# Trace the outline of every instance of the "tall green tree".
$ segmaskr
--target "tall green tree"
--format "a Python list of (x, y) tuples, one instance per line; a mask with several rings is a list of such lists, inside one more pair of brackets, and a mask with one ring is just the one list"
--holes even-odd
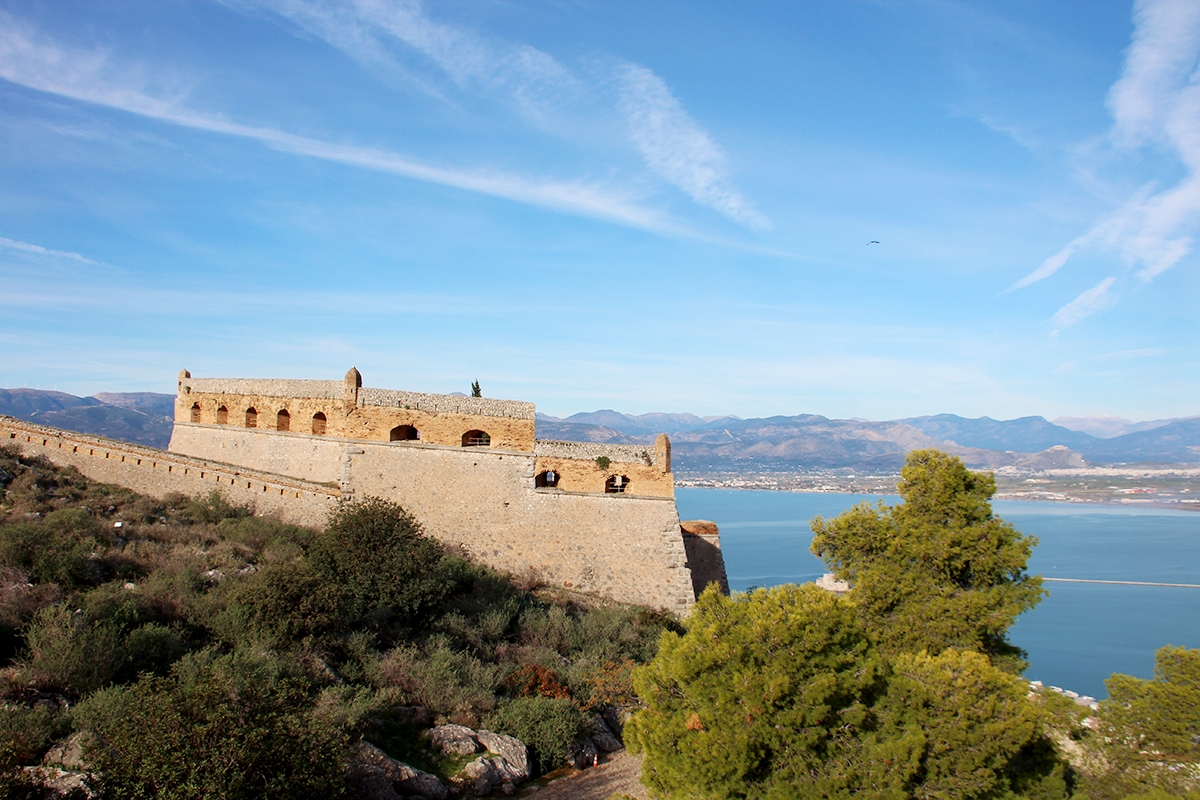
[(959, 459), (931, 449), (910, 453), (898, 487), (903, 502), (894, 506), (861, 504), (834, 519), (814, 518), (812, 551), (823, 558), (838, 577), (853, 584), (852, 598), (860, 619), (876, 642), (888, 653), (927, 651), (936, 654), (949, 647), (975, 650), (989, 655), (998, 666), (1018, 673), (1025, 665), (1018, 650), (1009, 644), (1005, 635), (1019, 614), (1034, 607), (1044, 594), (1040, 577), (1027, 575), (1026, 565), (1036, 538), (1024, 536), (992, 512), (990, 500), (996, 490), (992, 474), (969, 471)]
[(1067, 786), (1041, 732), (1040, 711), (1027, 700), (1023, 682), (993, 666), (983, 654), (954, 649), (887, 656), (870, 641), (853, 604), (810, 585), (792, 585), (727, 598), (708, 590), (694, 608), (685, 634), (664, 633), (657, 659), (634, 673), (635, 687), (646, 706), (626, 727), (626, 744), (646, 755), (642, 779), (656, 797), (689, 800), (828, 798), (1065, 798)]
[(1088, 797), (1094, 800), (1123, 797), (1134, 792), (1159, 793), (1151, 796), (1200, 796), (1200, 650), (1168, 646), (1157, 651), (1154, 679), (1146, 680), (1116, 673), (1106, 681), (1109, 698), (1102, 702), (1099, 714), (1100, 729), (1091, 741), (1099, 746), (1098, 768), (1085, 781)]

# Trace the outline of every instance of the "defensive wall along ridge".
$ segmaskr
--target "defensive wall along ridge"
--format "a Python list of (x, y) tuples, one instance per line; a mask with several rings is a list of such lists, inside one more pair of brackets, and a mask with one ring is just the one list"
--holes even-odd
[(668, 437), (660, 435), (653, 446), (621, 446), (536, 440), (533, 403), (364, 388), (360, 374), (353, 367), (341, 381), (192, 378), (185, 369), (179, 376), (174, 429), (168, 452), (0, 418), (0, 436), (57, 463), (74, 466), (87, 476), (159, 497), (174, 490), (192, 495), (218, 489), (229, 499), (295, 523), (319, 526), (339, 500), (376, 495), (405, 505), (432, 535), (494, 567), (518, 574), (533, 572), (549, 584), (684, 613), (710, 581), (728, 591), (718, 532), (712, 523), (680, 523), (676, 507)]

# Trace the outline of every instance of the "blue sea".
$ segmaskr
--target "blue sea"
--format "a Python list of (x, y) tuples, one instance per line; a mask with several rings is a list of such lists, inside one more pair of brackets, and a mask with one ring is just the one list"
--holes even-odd
[[(1113, 672), (1152, 678), (1155, 649), (1167, 644), (1200, 649), (1200, 589), (1046, 582), (1050, 594), (1035, 609), (1023, 615), (1010, 632), (1010, 640), (1027, 651), (1030, 664), (1025, 677), (1100, 698), (1106, 697), (1104, 682)], [(1050, 577), (1200, 584), (1200, 513), (1138, 507), (1067, 503), (995, 501), (995, 512), (1038, 541), (1028, 571)], [(808, 520), (819, 515), (831, 518), (859, 502), (876, 502), (880, 497), (846, 494), (681, 488), (676, 491), (681, 519), (706, 519), (718, 522), (731, 590), (815, 580), (827, 569), (809, 550), (812, 535)], [(882, 497), (886, 503), (898, 502), (897, 497)]]

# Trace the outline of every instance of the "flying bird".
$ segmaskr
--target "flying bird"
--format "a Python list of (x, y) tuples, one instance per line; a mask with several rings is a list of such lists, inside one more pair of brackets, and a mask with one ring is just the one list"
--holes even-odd
[(872, 244), (879, 244), (881, 243), (877, 240), (872, 240), (867, 243), (867, 247), (868, 246)]

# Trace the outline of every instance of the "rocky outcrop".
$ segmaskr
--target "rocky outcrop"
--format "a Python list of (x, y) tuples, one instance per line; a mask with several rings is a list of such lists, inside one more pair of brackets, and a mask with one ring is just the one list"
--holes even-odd
[(348, 770), (348, 777), (358, 788), (362, 796), (370, 800), (392, 800), (417, 797), (427, 800), (445, 800), (449, 795), (447, 788), (434, 776), (392, 758), (377, 747), (365, 741), (361, 741), (355, 746), (353, 759)]
[(445, 755), (468, 755), (480, 752), (487, 752), (465, 766), (460, 774), (463, 783), (468, 784), (477, 795), (489, 795), (498, 790), (506, 794), (512, 794), (516, 787), (531, 777), (527, 748), (517, 738), (484, 730), (476, 731), (461, 725), (444, 725), (430, 730), (430, 741)]

